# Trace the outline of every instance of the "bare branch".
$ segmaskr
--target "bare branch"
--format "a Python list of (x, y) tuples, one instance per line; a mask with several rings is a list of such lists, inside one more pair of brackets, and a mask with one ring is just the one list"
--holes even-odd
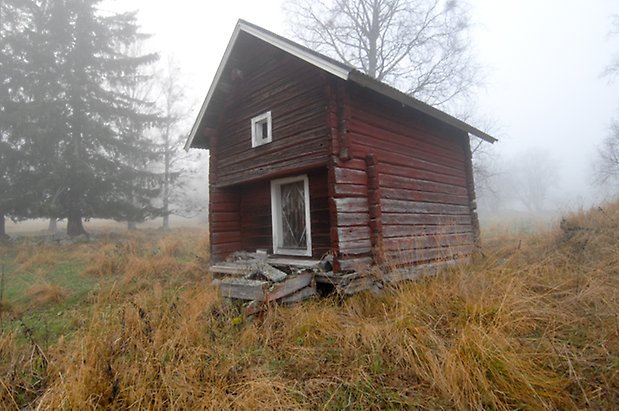
[(301, 41), (316, 50), (338, 59), (381, 81), (385, 82), (431, 104), (442, 105), (467, 94), (476, 84), (477, 69), (467, 47), (469, 16), (467, 4), (463, 1), (451, 0), (293, 0), (285, 5), (292, 34)]

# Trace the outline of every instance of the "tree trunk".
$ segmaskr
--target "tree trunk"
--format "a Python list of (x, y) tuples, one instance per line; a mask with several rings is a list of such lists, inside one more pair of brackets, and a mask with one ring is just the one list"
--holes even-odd
[(163, 217), (163, 220), (162, 229), (165, 231), (169, 230), (169, 215), (165, 214)]
[(83, 235), (88, 235), (84, 228), (82, 223), (81, 212), (77, 210), (73, 210), (68, 213), (67, 220), (67, 235), (73, 237)]
[(50, 218), (48, 226), (48, 233), (52, 234), (56, 234), (57, 232), (57, 219), (53, 217), (51, 218)]
[[(171, 148), (170, 145), (170, 122), (168, 121), (164, 137), (164, 175), (163, 198), (163, 221), (162, 230), (169, 230), (169, 214), (170, 176)], [(170, 112), (170, 108), (168, 108), (168, 112)]]
[(0, 241), (7, 239), (8, 239), (8, 235), (6, 235), (5, 216), (3, 213), (0, 213)]

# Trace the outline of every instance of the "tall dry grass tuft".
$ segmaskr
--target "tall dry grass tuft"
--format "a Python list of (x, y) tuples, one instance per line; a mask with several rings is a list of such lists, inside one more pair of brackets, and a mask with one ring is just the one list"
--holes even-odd
[(17, 273), (24, 273), (29, 272), (36, 268), (40, 268), (44, 266), (51, 269), (55, 264), (58, 258), (58, 254), (52, 247), (41, 245), (36, 245), (34, 246), (29, 246), (25, 247), (19, 252), (15, 258), (15, 262), (19, 264), (16, 270)]
[(48, 283), (44, 281), (39, 281), (26, 290), (26, 295), (29, 301), (29, 305), (32, 307), (39, 307), (51, 303), (59, 303), (65, 300), (69, 294), (67, 290), (59, 285)]
[(112, 276), (121, 273), (130, 257), (137, 254), (138, 247), (133, 239), (125, 241), (108, 242), (101, 244), (91, 256), (90, 261), (84, 272), (86, 275), (103, 276), (101, 277)]
[(18, 409), (27, 408), (36, 402), (40, 394), (47, 388), (48, 364), (48, 358), (40, 347), (30, 337), (26, 343), (21, 342), (16, 331), (0, 333), (0, 408), (5, 409)]

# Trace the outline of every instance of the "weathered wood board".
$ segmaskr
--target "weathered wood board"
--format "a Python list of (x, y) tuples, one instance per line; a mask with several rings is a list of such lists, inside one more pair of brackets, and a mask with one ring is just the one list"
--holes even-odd
[(265, 289), (269, 284), (269, 282), (265, 281), (231, 278), (225, 278), (220, 281), (219, 286), (221, 295), (226, 298), (231, 298), (245, 300), (260, 300), (264, 299)]

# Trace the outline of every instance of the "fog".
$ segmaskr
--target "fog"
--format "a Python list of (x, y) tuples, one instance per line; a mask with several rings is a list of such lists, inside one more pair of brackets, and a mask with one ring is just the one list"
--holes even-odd
[[(556, 176), (545, 208), (552, 210), (560, 210), (593, 204), (613, 194), (612, 190), (602, 190), (592, 183), (592, 167), (600, 143), (608, 134), (611, 120), (619, 108), (618, 83), (601, 74), (619, 52), (619, 36), (611, 36), (612, 14), (619, 14), (619, 3), (609, 0), (576, 0), (563, 2), (526, 0), (515, 2), (471, 0), (472, 48), (482, 70), (480, 74), (481, 86), (471, 100), (478, 124), (501, 140), (489, 149), (497, 173), (510, 174), (515, 164), (528, 153), (542, 153), (556, 169)], [(145, 31), (153, 34), (152, 43), (165, 54), (173, 54), (183, 68), (196, 109), (206, 93), (237, 19), (242, 18), (281, 34), (287, 34), (280, 1), (211, 3), (182, 0), (175, 1), (173, 9), (161, 3), (142, 0), (125, 0), (109, 4), (139, 10), (139, 19)], [(516, 201), (506, 201), (504, 207), (518, 209), (524, 208)]]
[[(602, 74), (612, 61), (619, 58), (619, 34), (611, 35), (613, 15), (619, 15), (619, 3), (613, 0), (538, 1), (501, 2), (489, 0), (469, 0), (472, 27), (470, 47), (480, 69), (478, 75), (480, 87), (474, 91), (465, 110), (473, 114), (467, 121), (500, 139), (495, 145), (485, 144), (479, 157), (487, 175), (486, 181), (479, 181), (478, 197), (482, 216), (505, 213), (533, 213), (551, 215), (580, 207), (588, 207), (614, 197), (617, 191), (613, 184), (602, 187), (594, 183), (593, 170), (602, 141), (609, 135), (612, 118), (619, 117), (619, 80)], [(203, 2), (184, 0), (166, 3), (143, 0), (106, 0), (101, 9), (112, 12), (137, 11), (137, 19), (143, 31), (152, 35), (147, 44), (148, 50), (158, 52), (163, 62), (173, 58), (181, 72), (179, 82), (185, 85), (187, 114), (180, 127), (187, 135), (207, 92), (237, 20), (241, 18), (283, 35), (289, 35), (281, 0), (218, 2)], [(198, 179), (187, 186), (200, 195), (199, 203), (204, 204), (206, 187), (203, 180)], [(537, 192), (541, 199), (526, 199), (527, 193)], [(205, 169), (207, 160), (203, 155), (201, 167)]]

